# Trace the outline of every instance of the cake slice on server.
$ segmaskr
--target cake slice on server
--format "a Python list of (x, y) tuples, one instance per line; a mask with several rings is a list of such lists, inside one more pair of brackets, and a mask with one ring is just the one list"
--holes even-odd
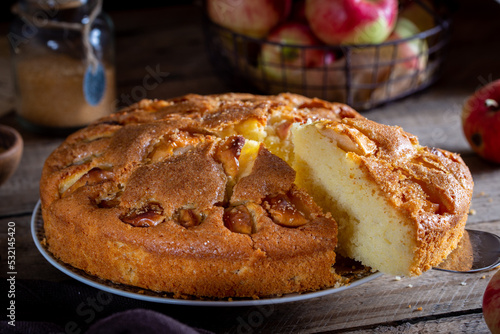
[(296, 183), (308, 191), (322, 208), (331, 213), (338, 224), (338, 252), (384, 273), (397, 275), (416, 276), (441, 262), (457, 245), (463, 234), (473, 190), (473, 181), (469, 170), (459, 155), (443, 150), (421, 146), (416, 137), (404, 131), (400, 127), (383, 125), (364, 118), (345, 118), (339, 121), (320, 121), (294, 125), (291, 130), (295, 158), (293, 164), (297, 174)]

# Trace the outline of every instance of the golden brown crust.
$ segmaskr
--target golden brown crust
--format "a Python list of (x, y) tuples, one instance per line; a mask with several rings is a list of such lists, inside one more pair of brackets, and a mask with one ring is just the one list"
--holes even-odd
[(294, 185), (295, 172), (282, 160), (261, 145), (249, 175), (241, 175), (237, 162), (244, 140), (236, 127), (250, 119), (264, 128), (271, 115), (278, 114), (285, 120), (303, 121), (327, 118), (362, 117), (349, 107), (289, 94), (269, 97), (246, 94), (225, 94), (209, 96), (189, 95), (165, 101), (144, 100), (73, 134), (47, 159), (42, 173), (41, 188), (42, 212), (50, 251), (67, 263), (109, 280), (176, 294), (221, 298), (230, 297), (254, 297), (315, 290), (339, 284), (341, 277), (334, 272), (337, 226), (331, 217), (324, 214), (308, 195)]
[(343, 121), (358, 130), (376, 144), (377, 149), (369, 154), (360, 157), (367, 169), (371, 171), (374, 179), (392, 199), (398, 206), (406, 203), (417, 204), (418, 208), (412, 207), (407, 211), (414, 216), (426, 211), (430, 212), (431, 206), (435, 213), (456, 215), (468, 212), (473, 186), (473, 181), (470, 173), (459, 155), (439, 149), (431, 149), (419, 145), (418, 139), (397, 127), (386, 126), (364, 119), (349, 119)]
[(248, 201), (259, 203), (263, 200), (264, 196), (274, 195), (283, 193), (290, 189), (295, 179), (295, 171), (287, 165), (287, 163), (271, 153), (261, 145), (252, 170), (260, 172), (253, 172), (249, 175), (241, 178), (233, 189), (231, 200), (232, 204)]

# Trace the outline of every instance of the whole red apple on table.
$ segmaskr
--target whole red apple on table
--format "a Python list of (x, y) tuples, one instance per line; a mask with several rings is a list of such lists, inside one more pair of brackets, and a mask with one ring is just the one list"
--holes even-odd
[(272, 28), (282, 21), (289, 15), (291, 8), (292, 0), (207, 0), (206, 4), (206, 8), (209, 18), (216, 23), (235, 32), (253, 37), (260, 38), (266, 36)]
[(463, 107), (462, 116), (462, 124), (464, 134), (472, 148), (475, 152), (485, 159), (493, 162), (500, 163), (500, 78), (484, 86), (476, 91), (473, 95), (468, 98)]
[(398, 11), (398, 0), (306, 0), (305, 9), (306, 17), (312, 30), (317, 37), (325, 43), (330, 45), (345, 44), (375, 44), (383, 42), (389, 36), (393, 29), (396, 22)]
[(483, 296), (482, 306), (483, 314), (486, 323), (488, 327), (493, 334), (500, 334), (500, 271), (497, 271), (492, 277), (489, 282)]

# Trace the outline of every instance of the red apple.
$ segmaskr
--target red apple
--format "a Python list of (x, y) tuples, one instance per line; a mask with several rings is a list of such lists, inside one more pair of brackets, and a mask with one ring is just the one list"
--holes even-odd
[(292, 0), (207, 0), (206, 8), (209, 18), (214, 22), (235, 32), (253, 37), (261, 38), (267, 35), (271, 29), (286, 18), (290, 14)]
[(313, 31), (317, 37), (325, 43), (330, 45), (341, 44), (375, 44), (383, 42), (389, 36), (393, 29), (396, 22), (398, 11), (398, 0), (306, 0), (305, 10), (307, 19)]
[(333, 60), (333, 55), (329, 52), (327, 52), (321, 48), (306, 48), (309, 46), (321, 46), (322, 44), (314, 35), (306, 24), (294, 22), (289, 22), (277, 26), (268, 36), (266, 40), (273, 43), (267, 43), (262, 46), (261, 54), (263, 62), (268, 63), (273, 63), (282, 64), (286, 66), (307, 67), (319, 67), (329, 63)]
[(492, 334), (500, 334), (500, 271), (497, 271), (492, 277), (489, 282), (484, 293), (483, 298), (482, 305), (483, 315), (486, 323)]
[[(280, 25), (270, 32), (267, 39), (270, 43), (263, 44), (261, 52), (260, 63), (268, 78), (276, 80), (285, 80), (289, 83), (297, 83), (301, 82), (303, 73), (306, 69), (313, 68), (321, 68), (333, 62), (334, 58), (333, 54), (319, 47), (314, 49), (314, 46), (321, 46), (322, 44), (314, 35), (306, 24), (295, 22), (289, 22)], [(321, 73), (321, 71), (315, 70)]]
[[(428, 45), (426, 40), (416, 37), (421, 30), (407, 18), (399, 18), (394, 30), (387, 41), (398, 41), (396, 42), (354, 49), (351, 55), (351, 70), (354, 96), (363, 101), (371, 99), (380, 101), (400, 96), (417, 87), (426, 77), (426, 69), (428, 58)], [(373, 74), (376, 68), (376, 76)]]
[(259, 67), (253, 72), (254, 84), (259, 88), (272, 94), (277, 94), (285, 91), (310, 96), (320, 96), (324, 97), (325, 87), (330, 86), (332, 79), (336, 85), (339, 72), (343, 74), (344, 67), (332, 70), (331, 67), (336, 63), (334, 54), (330, 51), (325, 49), (323, 45), (313, 34), (307, 24), (296, 22), (289, 22), (278, 26), (268, 35), (268, 42), (262, 46), (259, 61)]
[(410, 38), (412, 38), (403, 43), (399, 43), (397, 46), (397, 65), (402, 65), (407, 71), (417, 70), (421, 71), (425, 69), (427, 62), (427, 57), (428, 47), (426, 39), (415, 37), (421, 32), (417, 25), (407, 18), (401, 17), (397, 21), (395, 28), (387, 40), (400, 40)]
[(484, 86), (476, 91), (473, 95), (468, 98), (463, 107), (462, 118), (463, 131), (473, 150), (478, 154), (485, 159), (493, 162), (500, 163), (500, 78)]

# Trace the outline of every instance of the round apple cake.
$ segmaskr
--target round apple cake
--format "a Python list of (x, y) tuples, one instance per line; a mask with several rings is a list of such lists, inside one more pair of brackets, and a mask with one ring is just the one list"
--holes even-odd
[(347, 106), (289, 94), (277, 96), (257, 96), (246, 94), (225, 94), (216, 96), (189, 95), (165, 101), (145, 100), (103, 119), (69, 136), (50, 156), (45, 163), (41, 180), (41, 204), (48, 249), (61, 260), (96, 276), (116, 282), (174, 294), (221, 298), (230, 297), (258, 297), (316, 290), (342, 284), (346, 281), (333, 270), (338, 227), (330, 214), (325, 214), (307, 193), (294, 184), (295, 172), (287, 162), (291, 159), (290, 129), (293, 122), (361, 116)]
[(40, 184), (42, 213), (48, 249), (62, 261), (106, 280), (169, 293), (177, 297), (227, 298), (240, 297), (256, 298), (311, 291), (348, 284), (349, 279), (335, 268), (337, 254), (354, 259), (375, 270), (400, 275), (417, 275), (442, 261), (457, 245), (463, 233), (472, 194), (472, 179), (469, 171), (459, 156), (449, 152), (419, 146), (417, 138), (398, 128), (371, 122), (346, 105), (290, 94), (271, 96), (230, 93), (204, 96), (193, 94), (167, 100), (143, 100), (70, 135), (45, 161)]

